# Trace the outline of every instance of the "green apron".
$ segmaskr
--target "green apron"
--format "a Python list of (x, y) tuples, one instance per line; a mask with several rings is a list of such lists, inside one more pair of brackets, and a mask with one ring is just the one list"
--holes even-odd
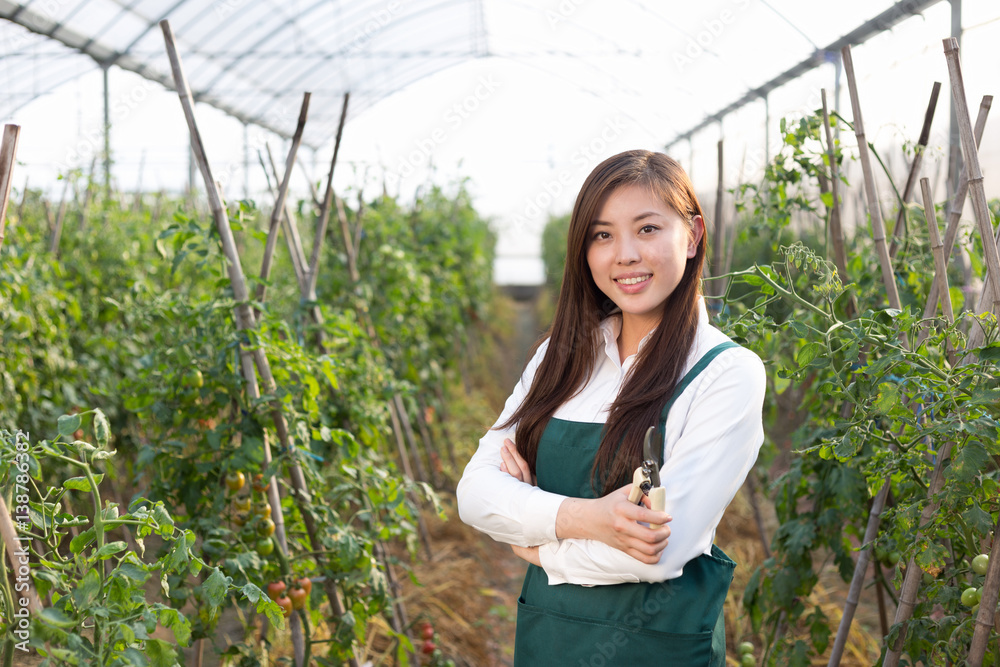
[[(534, 565), (528, 567), (518, 605), (515, 647), (515, 667), (607, 667), (630, 664), (710, 667), (725, 666), (725, 630), (723, 608), (736, 564), (713, 544), (710, 555), (701, 555), (686, 563), (681, 577), (660, 582), (591, 586), (564, 584), (550, 586), (544, 569)], [(571, 497), (594, 498), (590, 472), (601, 438), (604, 424), (576, 422), (552, 418), (541, 436), (536, 465), (537, 484), (541, 489)], [(727, 341), (706, 353), (676, 387), (674, 394), (662, 411), (660, 429), (662, 434), (671, 405), (687, 386), (721, 351), (737, 345)]]

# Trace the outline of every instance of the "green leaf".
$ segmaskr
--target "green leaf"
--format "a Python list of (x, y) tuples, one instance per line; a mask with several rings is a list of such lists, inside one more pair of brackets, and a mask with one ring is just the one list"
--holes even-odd
[(900, 391), (897, 384), (886, 382), (878, 384), (878, 394), (872, 407), (881, 414), (886, 414), (890, 412), (894, 406), (898, 405), (900, 401)]
[(73, 538), (70, 543), (70, 550), (72, 554), (77, 555), (81, 553), (84, 548), (96, 540), (96, 534), (95, 529), (91, 527)]
[(95, 436), (101, 447), (106, 447), (109, 441), (110, 435), (110, 424), (105, 414), (99, 409), (94, 409), (94, 428)]
[(97, 598), (101, 589), (101, 578), (97, 569), (90, 569), (87, 573), (77, 584), (73, 590), (72, 595), (78, 609), (85, 613), (91, 606)]
[(176, 651), (170, 643), (157, 639), (151, 639), (146, 641), (145, 645), (146, 655), (150, 659), (150, 664), (154, 667), (174, 667), (178, 662), (178, 656)]
[(191, 632), (190, 622), (175, 609), (169, 608), (160, 610), (158, 619), (160, 624), (172, 631), (178, 644), (185, 647), (190, 644)]
[(105, 560), (109, 558), (113, 555), (127, 549), (127, 543), (123, 541), (117, 541), (106, 544), (97, 551), (96, 558), (99, 560)]
[(76, 626), (76, 621), (67, 615), (62, 610), (52, 607), (48, 607), (40, 611), (36, 617), (45, 623), (52, 626), (60, 628), (72, 628)]
[(801, 366), (807, 366), (815, 359), (825, 352), (826, 348), (821, 343), (810, 342), (800, 349), (796, 357), (796, 362)]
[(64, 436), (71, 436), (74, 432), (80, 428), (82, 421), (81, 417), (78, 413), (74, 415), (61, 415), (57, 421), (57, 426), (58, 434)]
[(227, 592), (232, 579), (224, 575), (217, 566), (201, 586), (206, 604), (213, 606), (219, 606), (225, 601)]
[[(88, 492), (93, 491), (88, 477), (78, 476), (64, 480), (62, 487), (67, 489)], [(96, 483), (100, 484), (104, 477), (104, 474), (96, 474), (93, 476)]]

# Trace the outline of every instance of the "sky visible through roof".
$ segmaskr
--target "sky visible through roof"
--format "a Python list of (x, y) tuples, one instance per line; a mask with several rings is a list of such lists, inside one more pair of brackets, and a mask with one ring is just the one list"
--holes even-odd
[[(407, 198), (430, 181), (444, 184), (466, 177), (480, 211), (492, 217), (500, 235), (499, 282), (532, 282), (542, 277), (537, 259), (540, 234), (548, 215), (567, 212), (585, 175), (604, 157), (632, 147), (658, 149), (695, 124), (893, 5), (890, 1), (719, 0), (698, 3), (592, 0), (439, 0), (435, 2), (349, 2), (222, 0), (138, 0), (128, 5), (108, 0), (44, 0), (25, 4), (148, 66), (166, 73), (162, 33), (146, 19), (170, 18), (193, 88), (276, 129), (291, 133), (303, 91), (313, 92), (302, 169), (293, 179), (293, 196), (306, 196), (306, 178), (322, 179), (329, 159), (343, 90), (351, 90), (352, 100), (335, 185), (346, 196), (387, 190)], [(0, 20), (0, 84), (7, 93), (2, 120), (23, 125), (15, 187), (43, 187), (59, 195), (57, 175), (73, 168), (87, 169), (102, 146), (102, 77), (95, 61)], [(942, 1), (853, 50), (868, 138), (884, 146), (915, 142), (933, 81), (945, 83), (924, 170), (940, 183), (948, 133), (948, 77), (941, 42), (951, 31), (951, 4)], [(110, 69), (113, 176), (120, 189), (182, 190), (188, 179), (186, 128), (176, 94), (129, 71)], [(768, 95), (770, 123), (766, 129), (764, 101), (751, 104), (669, 150), (688, 170), (710, 211), (716, 184), (716, 141), (724, 138), (726, 187), (752, 176), (778, 145), (778, 119), (818, 109), (821, 88), (833, 96), (836, 68), (832, 57), (812, 71)], [(229, 196), (270, 201), (256, 152), (268, 142), (280, 164), (288, 147), (279, 136), (200, 104), (197, 110), (209, 157)], [(967, 96), (974, 111), (1000, 72), (1000, 6), (993, 0), (963, 0), (963, 56)], [(1000, 164), (997, 135), (988, 125), (982, 153), (989, 195), (998, 196)], [(843, 115), (851, 117), (845, 82), (840, 103)], [(19, 3), (0, 0), (0, 16)], [(245, 169), (244, 140), (250, 144), (249, 172)]]

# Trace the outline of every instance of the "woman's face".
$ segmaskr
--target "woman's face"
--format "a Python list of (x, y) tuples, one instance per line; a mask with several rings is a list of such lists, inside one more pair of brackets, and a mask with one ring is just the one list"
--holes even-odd
[(681, 281), (688, 258), (693, 258), (704, 231), (704, 220), (696, 215), (690, 223), (645, 187), (636, 185), (622, 187), (608, 194), (591, 224), (588, 235), (587, 260), (594, 280), (599, 289), (620, 308), (628, 326), (638, 324), (649, 331), (659, 323), (662, 305)]

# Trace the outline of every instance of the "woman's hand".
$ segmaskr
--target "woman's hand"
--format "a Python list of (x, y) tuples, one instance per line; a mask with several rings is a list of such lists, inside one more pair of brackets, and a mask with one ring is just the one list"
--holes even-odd
[(511, 545), (511, 549), (515, 555), (529, 563), (541, 567), (541, 563), (539, 553), (539, 549), (537, 546), (533, 547), (522, 547), (514, 545)]
[(508, 438), (506, 438), (501, 448), (502, 463), (500, 467), (501, 471), (506, 472), (516, 479), (534, 486), (536, 485), (535, 476), (531, 474), (530, 468), (525, 460), (518, 453), (514, 442)]
[(649, 510), (649, 498), (643, 495), (642, 506), (628, 502), (629, 484), (597, 499), (568, 498), (560, 505), (556, 520), (556, 534), (558, 539), (579, 538), (597, 540), (617, 549), (646, 564), (656, 564), (668, 543), (670, 529), (665, 524), (673, 519), (664, 512)]

